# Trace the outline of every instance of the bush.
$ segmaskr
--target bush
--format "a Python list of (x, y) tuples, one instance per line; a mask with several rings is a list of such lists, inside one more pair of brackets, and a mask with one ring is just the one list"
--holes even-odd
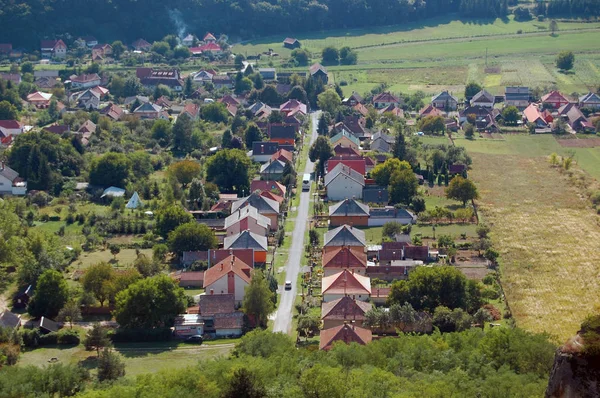
[(482, 307), (485, 309), (489, 312), (495, 322), (501, 319), (501, 317), (502, 317), (500, 312), (494, 305), (490, 304), (487, 304)]
[(37, 347), (40, 343), (40, 336), (41, 338), (40, 330), (37, 328), (33, 329), (22, 329), (21, 332), (21, 336), (23, 343), (25, 347), (33, 348)]
[(70, 329), (63, 329), (58, 332), (57, 333), (57, 337), (58, 335), (57, 341), (59, 345), (79, 345), (80, 343), (80, 338), (79, 334), (75, 331)]
[(493, 288), (486, 288), (482, 290), (481, 295), (483, 298), (491, 300), (495, 300), (499, 298), (499, 294), (497, 290)]
[(485, 276), (482, 281), (485, 285), (492, 285), (494, 284), (496, 279), (494, 275), (491, 273)]
[(40, 336), (39, 343), (41, 345), (54, 345), (58, 344), (58, 333), (54, 332), (53, 332)]
[(162, 329), (118, 329), (112, 333), (108, 334), (113, 343), (134, 342), (144, 342), (167, 341), (171, 339), (172, 335), (170, 328), (164, 328)]

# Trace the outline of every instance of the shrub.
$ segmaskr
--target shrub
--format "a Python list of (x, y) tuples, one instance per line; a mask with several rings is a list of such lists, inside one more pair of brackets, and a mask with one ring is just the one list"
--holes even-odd
[(482, 290), (481, 295), (483, 298), (491, 300), (495, 300), (499, 298), (499, 294), (497, 290), (493, 288), (486, 288)]
[(41, 345), (54, 345), (58, 344), (58, 333), (52, 332), (47, 334), (40, 336), (39, 343)]
[(40, 330), (37, 328), (33, 329), (22, 329), (21, 332), (21, 337), (23, 342), (23, 346), (31, 348), (37, 347), (40, 343), (39, 343), (41, 335), (40, 334)]
[(491, 273), (485, 276), (482, 281), (485, 285), (492, 285), (494, 284), (496, 279), (494, 275)]
[(172, 335), (170, 328), (164, 328), (162, 329), (118, 329), (112, 333), (109, 333), (109, 337), (114, 343), (131, 342), (143, 342), (166, 341), (170, 340)]
[(482, 307), (485, 309), (489, 312), (495, 322), (501, 319), (501, 317), (502, 317), (500, 312), (494, 305), (490, 304), (487, 304)]
[(57, 334), (58, 338), (57, 339), (58, 344), (63, 345), (79, 345), (80, 343), (80, 339), (79, 335), (76, 331), (69, 329), (61, 329)]
[(600, 358), (600, 315), (588, 316), (581, 326), (581, 335), (584, 341), (584, 345), (583, 354), (588, 357), (596, 358)]

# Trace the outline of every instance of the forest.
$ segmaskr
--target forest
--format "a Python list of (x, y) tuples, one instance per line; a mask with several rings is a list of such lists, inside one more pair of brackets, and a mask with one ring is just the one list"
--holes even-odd
[(338, 29), (393, 25), (417, 21), (454, 12), (464, 17), (494, 18), (507, 16), (509, 0), (399, 0), (392, 2), (380, 0), (319, 0), (315, 1), (303, 0), (294, 1), (284, 0), (261, 1), (257, 0), (231, 1), (205, 0), (180, 0), (168, 2), (156, 0), (83, 0), (0, 0), (0, 26), (9, 27), (0, 31), (0, 42), (10, 42), (15, 47), (23, 46), (36, 50), (40, 39), (60, 37), (68, 42), (80, 36), (93, 35), (101, 41), (110, 42), (117, 39), (129, 42), (141, 37), (151, 41), (159, 39), (166, 34), (176, 32), (181, 36), (191, 32), (201, 37), (208, 31), (218, 34), (238, 36), (245, 39), (260, 36), (278, 34), (282, 35), (320, 30)]

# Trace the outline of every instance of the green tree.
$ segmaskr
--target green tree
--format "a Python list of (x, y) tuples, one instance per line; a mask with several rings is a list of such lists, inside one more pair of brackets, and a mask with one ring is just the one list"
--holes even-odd
[(329, 122), (328, 118), (324, 112), (322, 112), (320, 117), (318, 123), (317, 131), (319, 135), (328, 136), (329, 132)]
[(234, 93), (239, 94), (250, 91), (254, 86), (252, 79), (251, 81), (248, 77), (244, 77), (238, 81), (235, 82), (235, 86)]
[(193, 221), (194, 219), (192, 215), (184, 210), (181, 206), (175, 205), (169, 205), (161, 208), (156, 212), (156, 216), (155, 229), (156, 233), (164, 238), (167, 238), (168, 234), (179, 226)]
[(5, 100), (1, 101), (0, 102), (0, 120), (14, 120), (18, 118), (18, 112), (16, 107), (14, 106), (9, 102)]
[(335, 114), (341, 105), (341, 98), (334, 89), (329, 89), (318, 95), (317, 103), (320, 109), (331, 114)]
[(473, 139), (474, 137), (474, 135), (475, 129), (473, 125), (469, 123), (465, 123), (463, 126), (463, 130), (465, 135), (465, 138), (469, 139)]
[(229, 119), (229, 114), (226, 108), (226, 105), (220, 102), (216, 102), (203, 106), (201, 109), (201, 115), (202, 119), (212, 122), (217, 123), (225, 122)]
[(242, 309), (247, 316), (253, 317), (257, 326), (265, 328), (267, 324), (268, 316), (275, 310), (275, 305), (272, 298), (274, 294), (270, 288), (267, 280), (261, 270), (255, 269), (252, 274), (252, 278), (250, 283), (246, 289), (242, 304)]
[(116, 274), (112, 266), (105, 262), (100, 262), (102, 263), (95, 264), (89, 267), (82, 278), (82, 285), (84, 290), (93, 294), (93, 295), (100, 303), (102, 307), (105, 302), (109, 298), (112, 287), (111, 285), (115, 278)]
[(87, 350), (96, 350), (98, 358), (100, 355), (100, 351), (105, 348), (112, 346), (111, 340), (108, 336), (107, 330), (98, 323), (94, 323), (92, 326), (92, 329), (88, 330), (84, 339), (84, 345)]
[(482, 87), (478, 84), (474, 82), (471, 82), (466, 85), (465, 90), (465, 94), (464, 94), (466, 99), (469, 100), (478, 93), (482, 90)]
[(221, 146), (223, 149), (227, 149), (230, 148), (233, 137), (231, 130), (227, 129), (223, 134), (221, 140)]
[(262, 382), (249, 370), (243, 367), (234, 371), (234, 372), (226, 385), (227, 386), (222, 396), (224, 398), (262, 398), (267, 396), (267, 392)]
[(48, 269), (41, 274), (38, 280), (35, 288), (35, 292), (28, 306), (28, 313), (32, 316), (37, 318), (44, 316), (49, 318), (53, 318), (57, 316), (60, 310), (68, 300), (68, 286), (66, 281), (60, 272), (52, 269)]
[(293, 60), (296, 66), (306, 66), (309, 64), (311, 56), (310, 57), (310, 52), (304, 49), (296, 48), (298, 49), (294, 49), (291, 53), (291, 57)]
[(243, 67), (243, 61), (245, 61), (245, 58), (243, 54), (236, 54), (235, 58), (234, 59), (234, 65), (236, 70), (241, 70)]
[(119, 60), (126, 49), (122, 42), (118, 40), (113, 42), (111, 46), (112, 48), (112, 54), (115, 59)]
[(159, 275), (154, 277), (143, 279), (134, 283), (124, 290), (117, 294), (114, 315), (120, 327), (127, 329), (143, 328), (147, 329), (156, 328), (163, 328), (172, 326), (176, 316), (184, 312), (186, 308), (187, 300), (183, 289), (178, 287), (174, 281), (168, 275)]
[(191, 152), (193, 148), (192, 144), (193, 122), (191, 118), (187, 114), (183, 114), (178, 117), (174, 125), (172, 130), (173, 140), (173, 145), (174, 149), (184, 152)]
[(401, 234), (403, 230), (403, 226), (404, 225), (399, 222), (393, 221), (391, 221), (384, 224), (382, 230), (382, 235), (389, 238), (393, 239), (394, 238), (396, 234)]
[(398, 128), (398, 132), (397, 132), (395, 141), (392, 148), (393, 152), (393, 156), (397, 159), (402, 161), (407, 160), (407, 151), (405, 137), (401, 128)]
[(184, 188), (191, 183), (194, 178), (200, 177), (201, 173), (201, 167), (199, 163), (193, 160), (184, 160), (171, 164), (169, 167), (169, 173), (175, 177), (179, 183), (183, 185)]
[(129, 159), (131, 163), (131, 169), (132, 173), (136, 180), (140, 180), (145, 178), (149, 176), (154, 170), (152, 163), (152, 159), (149, 153), (145, 151), (140, 150), (128, 154)]
[(32, 62), (26, 61), (21, 64), (21, 73), (24, 74), (28, 73), (33, 74), (34, 72), (34, 66)]
[(179, 46), (174, 49), (173, 53), (173, 57), (176, 59), (186, 59), (191, 57), (191, 53), (188, 47), (183, 46)]
[(125, 186), (130, 174), (131, 168), (131, 162), (125, 154), (112, 152), (108, 152), (102, 156), (93, 160), (90, 167), (90, 172), (89, 176), (90, 184), (106, 187), (110, 186), (123, 187)]
[(58, 314), (57, 320), (61, 322), (68, 322), (70, 325), (71, 330), (74, 322), (78, 322), (82, 319), (80, 307), (76, 301), (70, 300), (65, 304)]
[(207, 225), (192, 221), (192, 222), (180, 225), (176, 229), (169, 233), (168, 240), (170, 251), (179, 255), (183, 252), (188, 251), (206, 251), (209, 249), (213, 249), (218, 247), (218, 241), (214, 233)]
[(435, 309), (433, 316), (433, 323), (442, 333), (459, 332), (471, 328), (472, 319), (470, 315), (460, 308), (456, 308), (452, 310), (449, 308), (444, 306), (440, 306)]
[(133, 264), (136, 270), (144, 277), (150, 277), (155, 275), (161, 272), (162, 268), (161, 263), (157, 260), (148, 258), (148, 257), (140, 253), (137, 257)]
[(409, 205), (412, 199), (417, 193), (418, 187), (418, 181), (412, 169), (395, 170), (390, 177), (389, 185), (390, 201), (393, 203), (403, 203)]
[(479, 308), (475, 314), (474, 313), (473, 318), (474, 322), (478, 324), (481, 328), (483, 330), (486, 322), (490, 322), (494, 320), (492, 316), (488, 310), (484, 308)]
[(125, 80), (125, 83), (123, 91), (123, 96), (128, 97), (138, 95), (142, 89), (142, 86), (140, 80), (135, 76), (131, 76)]
[(108, 348), (104, 348), (104, 349), (101, 355), (100, 354), (98, 360), (98, 364), (97, 377), (100, 382), (108, 380), (115, 380), (125, 375), (125, 365), (118, 354), (112, 351)]
[(502, 117), (506, 125), (516, 125), (520, 117), (520, 113), (518, 109), (514, 106), (507, 106), (502, 112)]
[[(116, 257), (120, 252), (120, 246), (116, 244), (112, 244), (108, 246), (111, 253), (113, 256), (113, 260), (116, 261)], [(115, 199), (116, 200), (119, 198)]]
[(167, 120), (158, 119), (153, 123), (152, 130), (152, 138), (158, 141), (159, 145), (163, 147), (167, 147), (171, 143), (172, 137), (172, 128), (171, 123)]
[(397, 303), (390, 306), (389, 311), (389, 315), (391, 324), (402, 332), (404, 333), (406, 330), (414, 326), (417, 321), (419, 316), (417, 312), (410, 303), (405, 303), (401, 305)]
[(319, 175), (323, 176), (325, 168), (325, 162), (334, 155), (333, 149), (328, 138), (323, 136), (319, 136), (315, 141), (311, 147), (309, 151), (309, 157), (312, 162), (319, 162)]
[(292, 88), (288, 94), (287, 98), (290, 99), (295, 99), (305, 104), (309, 103), (308, 102), (308, 99), (307, 94), (305, 90), (302, 86), (298, 85)]
[(339, 56), (340, 60), (339, 60), (341, 65), (356, 65), (356, 64), (358, 60), (358, 56), (356, 52), (354, 51), (349, 47), (345, 46), (340, 49)]
[(155, 42), (153, 43), (151, 51), (163, 56), (164, 56), (169, 52), (171, 48), (168, 42), (160, 41), (159, 42)]
[(338, 65), (339, 63), (339, 52), (335, 47), (330, 46), (326, 47), (322, 50), (322, 64), (325, 65)]
[(318, 333), (320, 327), (321, 321), (318, 316), (302, 315), (298, 317), (297, 331), (299, 335), (305, 337), (307, 341), (309, 337)]
[(556, 67), (562, 70), (567, 71), (572, 69), (574, 65), (575, 57), (572, 51), (562, 51), (557, 55), (556, 62)]
[(261, 141), (263, 140), (263, 136), (262, 132), (255, 123), (250, 123), (246, 129), (244, 133), (245, 144), (247, 148), (252, 148), (253, 143), (256, 142)]
[(409, 170), (413, 171), (409, 163), (405, 161), (401, 161), (395, 158), (390, 158), (383, 163), (376, 166), (371, 172), (371, 176), (379, 186), (389, 186), (392, 174), (397, 171)]
[(439, 133), (443, 133), (446, 128), (444, 118), (441, 116), (426, 116), (420, 120), (418, 124), (418, 128), (425, 133), (432, 134)]
[(477, 188), (473, 182), (460, 176), (455, 176), (450, 182), (448, 187), (446, 189), (446, 197), (449, 199), (453, 199), (462, 202), (464, 207), (468, 201), (480, 198), (477, 189)]
[(153, 246), (152, 251), (153, 249), (153, 260), (155, 260), (155, 262), (164, 262), (169, 251), (168, 245), (160, 243)]
[(216, 184), (219, 188), (221, 192), (229, 193), (234, 192), (242, 193), (242, 192), (249, 193), (249, 184), (252, 164), (246, 153), (238, 149), (226, 149), (217, 152), (217, 154), (208, 159), (206, 169), (207, 180)]
[(259, 93), (259, 100), (264, 103), (270, 106), (278, 106), (282, 103), (282, 99), (277, 90), (275, 86), (270, 84), (264, 87)]
[(557, 21), (553, 19), (554, 20), (551, 20), (549, 24), (549, 28), (551, 32), (551, 35), (554, 36), (559, 29)]

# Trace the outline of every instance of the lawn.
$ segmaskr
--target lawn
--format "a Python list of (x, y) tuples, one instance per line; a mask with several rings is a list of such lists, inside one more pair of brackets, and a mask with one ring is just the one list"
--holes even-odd
[[(83, 252), (78, 259), (72, 266), (76, 269), (84, 269), (94, 264), (101, 262), (105, 262), (114, 263), (114, 258), (109, 249), (100, 251), (88, 252)], [(136, 250), (134, 249), (122, 249), (116, 256), (116, 266), (128, 266), (132, 264), (137, 257)], [(152, 249), (141, 249), (140, 252), (150, 258), (152, 257)]]
[[(552, 137), (537, 137), (531, 141), (523, 137), (513, 140), (507, 140), (501, 150), (490, 151), (486, 145), (483, 152), (471, 151), (474, 162), (470, 175), (478, 185), (481, 197), (479, 201), (481, 211), (492, 227), (492, 241), (501, 254), (500, 260), (502, 275), (502, 280), (508, 301), (518, 325), (532, 331), (552, 333), (561, 342), (576, 333), (582, 320), (600, 303), (600, 266), (595, 259), (600, 247), (599, 216), (589, 207), (587, 202), (569, 182), (567, 177), (551, 167), (543, 156), (551, 147)], [(524, 147), (515, 146), (518, 140)], [(505, 154), (514, 150), (514, 155)]]

